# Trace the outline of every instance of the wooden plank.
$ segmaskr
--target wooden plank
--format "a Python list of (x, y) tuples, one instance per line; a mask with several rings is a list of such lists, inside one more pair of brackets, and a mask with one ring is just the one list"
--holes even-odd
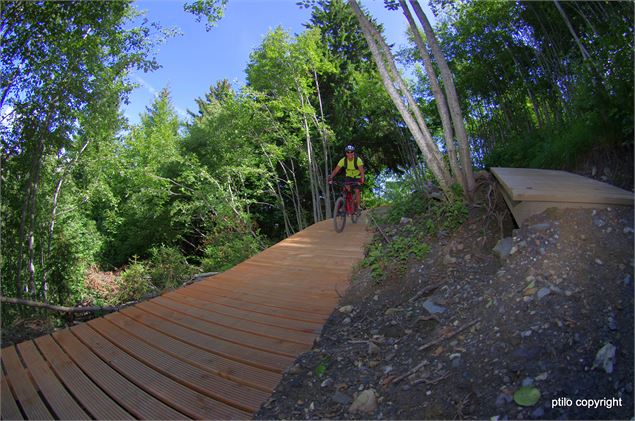
[(633, 206), (634, 197), (633, 193), (605, 183), (575, 174), (564, 171), (521, 168), (491, 168), (492, 173), (508, 193), (512, 201), (534, 201), (543, 202), (586, 203), (601, 205), (608, 204)]
[(291, 316), (300, 320), (311, 320), (324, 322), (330, 313), (325, 305), (321, 310), (309, 309), (303, 309), (301, 304), (296, 301), (282, 301), (263, 294), (255, 294), (243, 289), (233, 289), (202, 283), (198, 283), (191, 286), (197, 289), (201, 289), (217, 295), (239, 301), (243, 301), (247, 303), (257, 304), (266, 307), (275, 308), (279, 311), (283, 311)]
[[(265, 288), (258, 288), (258, 285), (250, 286), (248, 282), (242, 285), (231, 286), (224, 284), (200, 284), (200, 286), (204, 286), (210, 291), (250, 302), (258, 302), (283, 309), (306, 314), (313, 317), (326, 318), (332, 312), (333, 306), (323, 296), (319, 302), (307, 303), (300, 300), (311, 298), (311, 294), (297, 295), (295, 297), (284, 294), (280, 281), (273, 281)], [(281, 289), (281, 292), (271, 292)], [(334, 298), (335, 294), (328, 298)]]
[(256, 324), (262, 324), (283, 327), (288, 329), (311, 333), (320, 333), (323, 324), (297, 321), (280, 317), (275, 315), (267, 315), (233, 307), (228, 306), (218, 303), (211, 302), (205, 299), (207, 297), (200, 294), (194, 296), (190, 296), (185, 294), (179, 289), (163, 296), (175, 300), (179, 300), (184, 303), (193, 307), (212, 312), (251, 321)]
[[(221, 410), (227, 410), (230, 415), (236, 407), (242, 411), (255, 412), (263, 402), (270, 394), (246, 385), (218, 376), (194, 366), (136, 338), (110, 321), (110, 318), (99, 318), (92, 321), (88, 324), (101, 335), (114, 343), (124, 351), (158, 372), (184, 385), (190, 389), (195, 390), (212, 398)], [(226, 404), (232, 408), (225, 408)]]
[(53, 337), (62, 348), (87, 375), (125, 409), (136, 417), (142, 419), (187, 419), (187, 417), (146, 392), (131, 382), (104, 362), (76, 337), (72, 333), (70, 328), (53, 333)]
[(204, 296), (207, 301), (216, 305), (221, 305), (237, 309), (242, 309), (256, 314), (260, 314), (268, 316), (273, 316), (301, 322), (323, 325), (326, 318), (307, 315), (301, 312), (295, 312), (288, 310), (283, 310), (271, 305), (266, 305), (256, 302), (250, 302), (226, 296), (229, 294), (216, 293), (204, 285), (193, 284), (187, 290), (183, 290), (183, 294), (187, 292), (189, 296)]
[(31, 374), (42, 395), (53, 411), (57, 419), (90, 419), (89, 415), (81, 408), (60, 382), (44, 360), (32, 341), (19, 343), (16, 347)]
[(113, 323), (151, 345), (173, 356), (221, 377), (253, 387), (266, 392), (271, 393), (281, 378), (281, 374), (258, 368), (234, 361), (182, 342), (140, 323), (122, 312), (118, 312), (105, 317)]
[(280, 327), (260, 324), (255, 324), (248, 320), (234, 318), (203, 310), (182, 303), (177, 300), (173, 300), (168, 297), (162, 296), (151, 301), (184, 314), (190, 315), (198, 319), (206, 321), (232, 330), (246, 333), (252, 335), (260, 336), (279, 341), (289, 342), (301, 345), (305, 348), (312, 346), (314, 340), (317, 335), (308, 333), (285, 329)]
[(89, 378), (80, 369), (63, 351), (50, 335), (45, 335), (34, 340), (36, 344), (44, 356), (51, 365), (53, 370), (64, 384), (81, 404), (86, 408), (95, 419), (104, 419), (115, 420), (134, 419), (134, 417), (120, 406), (112, 399)]
[(238, 288), (286, 301), (290, 301), (294, 304), (311, 300), (311, 305), (307, 307), (315, 306), (319, 313), (329, 309), (328, 302), (337, 297), (336, 287), (340, 287), (347, 282), (349, 276), (346, 272), (326, 274), (315, 271), (305, 274), (304, 269), (291, 267), (284, 268), (284, 274), (278, 273), (272, 268), (263, 269), (249, 265), (240, 271), (224, 274), (212, 283), (213, 286), (225, 287), (234, 290)]
[(34, 385), (31, 381), (31, 376), (21, 363), (18, 355), (15, 346), (11, 346), (2, 349), (1, 359), (6, 372), (6, 379), (14, 393), (15, 398), (19, 403), (23, 409), (25, 414), (28, 419), (44, 419), (48, 420), (54, 418), (40, 397)]
[(211, 323), (171, 309), (157, 304), (154, 300), (148, 302), (140, 303), (137, 307), (170, 320), (188, 329), (195, 330), (223, 340), (237, 344), (241, 346), (250, 348), (292, 358), (294, 358), (299, 353), (304, 351), (307, 347), (302, 345), (274, 339), (238, 331), (227, 328), (221, 325)]
[(189, 389), (183, 385), (159, 373), (123, 351), (85, 324), (72, 327), (71, 331), (96, 354), (138, 387), (165, 403), (186, 415), (193, 418), (206, 419), (245, 419), (249, 417), (248, 413), (222, 405), (218, 402), (196, 391)]
[(126, 315), (133, 318), (143, 324), (154, 329), (159, 330), (163, 333), (183, 342), (223, 357), (259, 368), (279, 373), (292, 364), (294, 359), (293, 357), (283, 356), (245, 347), (208, 335), (208, 332), (195, 331), (187, 328), (187, 326), (179, 325), (170, 320), (144, 310), (139, 305), (121, 311)]
[(9, 386), (7, 382), (4, 373), (0, 372), (0, 381), (1, 385), (0, 392), (0, 417), (4, 420), (23, 420), (24, 418), (18, 407), (18, 406), (12, 394)]
[(2, 366), (6, 373), (2, 378), (2, 398), (7, 403), (0, 414), (5, 417), (49, 418), (56, 415), (62, 418), (130, 419), (249, 418), (275, 387), (284, 369), (290, 366), (299, 353), (309, 349), (324, 322), (331, 313), (352, 272), (351, 266), (363, 257), (362, 244), (372, 236), (362, 224), (348, 226), (346, 236), (334, 233), (331, 221), (323, 221), (279, 243), (216, 278), (208, 278), (192, 286), (73, 328), (54, 333), (18, 347), (30, 371), (23, 366), (16, 348), (3, 349)]

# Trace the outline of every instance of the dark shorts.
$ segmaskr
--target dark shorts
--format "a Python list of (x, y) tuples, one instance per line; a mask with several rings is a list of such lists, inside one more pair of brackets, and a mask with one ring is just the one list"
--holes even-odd
[[(352, 177), (347, 177), (349, 176), (345, 177), (345, 182), (354, 182), (359, 183), (361, 179), (360, 178)], [(354, 187), (355, 190), (359, 190), (360, 188), (360, 186), (358, 185)]]

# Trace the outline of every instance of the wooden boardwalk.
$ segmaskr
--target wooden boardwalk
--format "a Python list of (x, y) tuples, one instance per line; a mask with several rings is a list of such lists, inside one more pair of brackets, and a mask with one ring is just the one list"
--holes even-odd
[(520, 225), (526, 219), (549, 208), (589, 208), (604, 207), (612, 205), (627, 206), (633, 206), (634, 200), (633, 193), (605, 183), (582, 176), (563, 171), (553, 170), (518, 168), (490, 168), (492, 172), (502, 187), (503, 196), (516, 221)]
[(0, 417), (7, 419), (248, 419), (270, 395), (286, 369), (300, 353), (309, 350), (348, 284), (355, 263), (363, 259), (363, 246), (371, 238), (362, 216), (360, 224), (348, 224), (342, 234), (335, 234), (331, 220), (319, 223), (275, 245), (226, 272), (98, 319), (1, 350), (2, 367)]

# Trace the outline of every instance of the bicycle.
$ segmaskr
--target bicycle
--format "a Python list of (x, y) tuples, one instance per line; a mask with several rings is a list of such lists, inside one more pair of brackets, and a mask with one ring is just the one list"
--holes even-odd
[(337, 181), (333, 181), (334, 184), (342, 186), (340, 194), (335, 203), (333, 213), (334, 228), (336, 232), (341, 233), (345, 227), (347, 214), (350, 216), (352, 223), (356, 223), (360, 214), (359, 210), (356, 205), (353, 193), (355, 187), (361, 186), (360, 182), (355, 182), (347, 181), (343, 182)]

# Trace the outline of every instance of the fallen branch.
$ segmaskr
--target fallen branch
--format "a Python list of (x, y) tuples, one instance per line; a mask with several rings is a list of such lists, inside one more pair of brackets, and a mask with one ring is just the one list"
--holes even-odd
[(183, 283), (183, 286), (191, 285), (191, 284), (199, 282), (203, 280), (208, 277), (214, 276), (220, 273), (221, 272), (206, 272), (204, 273), (196, 274), (192, 276), (192, 278), (187, 281)]
[(450, 376), (449, 375), (449, 373), (447, 373), (435, 379), (422, 378), (417, 380), (412, 383), (412, 385), (416, 385), (421, 383), (425, 383), (429, 385), (434, 385)]
[(454, 331), (443, 335), (440, 337), (417, 348), (417, 350), (421, 351), (426, 349), (441, 342), (454, 336), (464, 330), (479, 322), (482, 319), (478, 318), (466, 324)]
[[(452, 337), (464, 330), (479, 322), (482, 319), (478, 318), (471, 322), (466, 324), (454, 331), (443, 335), (435, 340), (423, 345), (417, 349), (420, 351), (424, 350), (434, 345)], [(404, 374), (394, 379), (393, 383), (396, 383), (408, 377), (416, 372), (426, 364), (426, 360), (408, 371)]]
[(415, 296), (411, 297), (408, 301), (412, 303), (413, 302), (417, 300), (422, 296), (428, 294), (432, 292), (442, 285), (442, 282), (440, 282), (435, 284), (427, 286), (418, 292)]
[(0, 302), (11, 304), (25, 305), (26, 306), (47, 309), (47, 310), (65, 313), (69, 313), (100, 312), (100, 311), (109, 312), (117, 311), (127, 305), (117, 306), (112, 306), (100, 307), (96, 306), (76, 307), (69, 307), (28, 300), (9, 297), (0, 296)]
[(370, 211), (366, 213), (370, 218), (373, 223), (374, 223), (378, 230), (381, 234), (386, 242), (386, 243), (390, 243), (390, 241), (385, 234), (379, 225), (374, 219), (371, 212)]

